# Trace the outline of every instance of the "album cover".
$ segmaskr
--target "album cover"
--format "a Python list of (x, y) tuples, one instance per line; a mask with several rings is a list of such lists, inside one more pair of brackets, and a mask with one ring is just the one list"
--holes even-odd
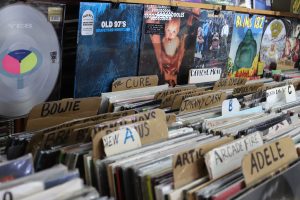
[(263, 32), (265, 17), (257, 15), (250, 16), (247, 14), (236, 13), (235, 16), (234, 25), (229, 56), (227, 67), (228, 72), (230, 77), (252, 77), (257, 75), (257, 70), (261, 40)]
[(271, 10), (271, 0), (253, 0), (253, 7), (254, 9), (267, 10)]
[(149, 5), (145, 5), (144, 14), (144, 20), (140, 54), (139, 75), (150, 75), (157, 74), (159, 77), (159, 84), (167, 83), (172, 86), (179, 84), (187, 84), (188, 80), (189, 69), (192, 68), (194, 57), (195, 45), (198, 25), (199, 9), (182, 8), (180, 7), (174, 10), (169, 6)]
[(300, 26), (295, 19), (284, 18), (280, 18), (266, 17), (265, 28), (263, 35), (260, 52), (260, 62), (262, 62), (265, 68), (271, 70), (277, 70), (275, 69), (286, 70), (293, 69), (298, 65), (300, 49)]
[(114, 7), (115, 4), (109, 3), (88, 3), (82, 2), (80, 5), (80, 10), (78, 34), (78, 41), (77, 58), (75, 84), (75, 98), (83, 97), (100, 96), (101, 93), (111, 91), (112, 84), (114, 80), (121, 77), (136, 76), (137, 72), (141, 29), (143, 14), (143, 5), (135, 4), (120, 4)]
[(226, 77), (226, 66), (228, 58), (231, 42), (233, 26), (234, 17), (233, 16), (233, 12), (227, 11), (222, 11), (218, 14), (211, 10), (201, 10), (199, 18), (200, 26), (198, 27), (196, 43), (195, 64), (194, 62), (195, 68), (222, 68), (222, 77)]
[(288, 169), (282, 172), (262, 183), (256, 187), (252, 187), (251, 189), (246, 192), (240, 194), (239, 197), (233, 199), (244, 200), (248, 200), (259, 199), (263, 200), (272, 199), (282, 199), (295, 200), (299, 199), (300, 193), (300, 189), (299, 191), (300, 185), (299, 181), (300, 177), (300, 174), (298, 173), (300, 169), (300, 162), (299, 162), (292, 166)]
[(237, 0), (237, 5), (241, 7), (250, 8), (251, 10), (252, 6), (252, 0)]
[[(65, 8), (66, 10), (65, 4), (55, 3), (50, 3), (35, 1), (28, 1), (28, 5), (29, 4), (39, 10), (43, 13), (44, 13), (48, 20), (53, 26), (56, 32), (60, 44), (61, 50), (62, 48), (63, 42), (63, 34), (65, 18)], [(60, 72), (57, 82), (51, 94), (47, 100), (48, 101), (53, 101), (58, 100), (60, 99), (61, 87), (62, 72)], [(62, 49), (59, 53), (58, 51), (58, 53), (62, 55)], [(62, 63), (62, 61), (60, 61), (60, 66)]]
[(202, 3), (213, 4), (228, 5), (232, 6), (236, 6), (238, 2), (236, 1), (238, 0), (202, 0)]
[(34, 173), (34, 171), (33, 160), (31, 154), (27, 154), (29, 155), (26, 155), (17, 159), (1, 163), (0, 166), (0, 183), (2, 182), (6, 182), (11, 181), (15, 179), (30, 175)]

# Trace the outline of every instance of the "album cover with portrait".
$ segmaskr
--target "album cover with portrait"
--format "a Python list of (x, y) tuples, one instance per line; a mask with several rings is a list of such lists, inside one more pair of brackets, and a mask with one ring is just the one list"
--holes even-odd
[(199, 9), (180, 8), (173, 9), (169, 6), (149, 5), (145, 5), (144, 12), (144, 20), (142, 33), (140, 54), (139, 75), (152, 75), (157, 74), (159, 77), (159, 84), (167, 83), (172, 86), (179, 84), (186, 84), (188, 80), (189, 69), (193, 68), (197, 30), (199, 26)]
[(199, 19), (200, 25), (197, 31), (196, 47), (195, 56), (195, 62), (194, 64), (195, 68), (218, 68), (222, 70), (222, 77), (226, 77), (226, 66), (228, 58), (231, 42), (233, 26), (234, 17), (233, 16), (233, 12), (229, 11), (222, 11), (216, 14), (213, 10), (201, 10)]
[(299, 22), (296, 19), (267, 17), (266, 19), (264, 32), (263, 34), (260, 52), (260, 60), (263, 64), (265, 69), (274, 70), (278, 69), (279, 70), (287, 70), (292, 69), (298, 65), (299, 57), (299, 53), (300, 25), (296, 22)]

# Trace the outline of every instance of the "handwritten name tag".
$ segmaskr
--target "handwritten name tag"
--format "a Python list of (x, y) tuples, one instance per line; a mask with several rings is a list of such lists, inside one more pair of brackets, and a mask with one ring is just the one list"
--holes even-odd
[(206, 69), (191, 69), (189, 72), (189, 79), (188, 83), (191, 84), (202, 83), (218, 81), (220, 78), (222, 73), (222, 69), (220, 68), (210, 68)]
[(265, 178), (278, 170), (298, 158), (295, 146), (291, 138), (286, 137), (279, 140), (263, 145), (263, 146), (252, 151), (244, 157), (242, 167), (246, 185), (252, 185)]
[(158, 84), (158, 77), (157, 75), (153, 75), (151, 76), (142, 76), (130, 77), (120, 78), (113, 82), (112, 87), (112, 92), (127, 90), (141, 88), (157, 86)]
[(196, 97), (192, 97), (184, 100), (180, 108), (180, 113), (185, 113), (200, 110), (217, 106), (222, 104), (222, 102), (226, 99), (227, 95), (225, 92), (215, 92), (217, 93), (212, 93), (203, 95)]
[(140, 138), (138, 132), (133, 128), (128, 127), (124, 127), (118, 131), (113, 132), (107, 135), (102, 138), (104, 147), (104, 149), (106, 156), (110, 156), (125, 152), (131, 150), (136, 149), (142, 146)]
[(238, 168), (242, 165), (242, 160), (245, 155), (250, 151), (254, 149), (263, 145), (263, 140), (259, 132), (252, 134), (220, 147), (213, 150), (209, 152), (205, 155), (205, 159), (206, 165), (208, 169), (209, 175), (211, 179), (216, 179)]
[(245, 85), (247, 81), (247, 79), (245, 78), (223, 78), (225, 79), (221, 79), (215, 83), (213, 90), (229, 89), (234, 88), (238, 86)]

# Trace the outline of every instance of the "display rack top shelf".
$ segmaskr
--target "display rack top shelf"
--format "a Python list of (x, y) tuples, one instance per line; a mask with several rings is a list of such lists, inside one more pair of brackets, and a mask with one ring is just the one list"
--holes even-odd
[[(290, 17), (295, 18), (300, 18), (300, 14), (294, 14), (289, 12), (275, 11), (263, 10), (251, 9), (242, 7), (234, 6), (226, 6), (209, 4), (199, 3), (182, 2), (173, 0), (112, 0), (109, 2), (120, 3), (125, 3), (146, 4), (153, 4), (171, 6), (189, 7), (206, 9), (213, 10), (225, 10), (239, 12), (243, 13), (256, 14), (274, 16)], [(101, 1), (103, 0), (99, 0), (97, 1)]]

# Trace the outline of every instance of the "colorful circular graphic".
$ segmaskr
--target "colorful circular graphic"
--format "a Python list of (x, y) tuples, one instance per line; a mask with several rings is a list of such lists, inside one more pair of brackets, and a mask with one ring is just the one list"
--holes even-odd
[(37, 56), (34, 52), (26, 50), (15, 50), (17, 51), (13, 51), (5, 55), (2, 61), (2, 65), (4, 70), (8, 73), (12, 75), (24, 75), (29, 72), (30, 72), (36, 67), (38, 62), (37, 57)]

